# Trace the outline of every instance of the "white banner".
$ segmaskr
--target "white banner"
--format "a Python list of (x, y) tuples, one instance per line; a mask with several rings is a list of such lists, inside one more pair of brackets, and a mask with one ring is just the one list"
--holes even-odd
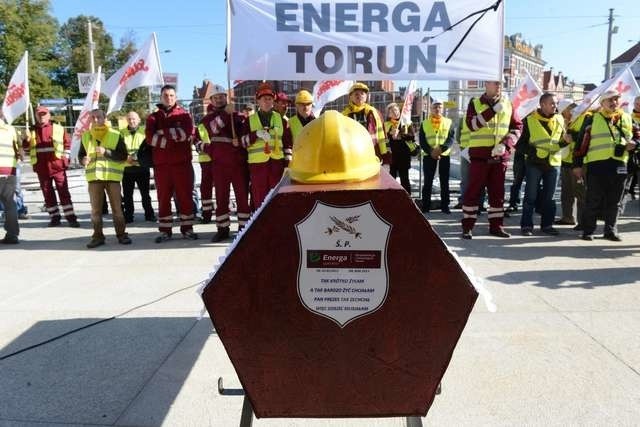
[(356, 82), (351, 80), (324, 80), (316, 82), (313, 89), (313, 113), (315, 117), (318, 117), (326, 104), (344, 95), (348, 94), (350, 87)]
[(129, 61), (108, 79), (105, 83), (102, 92), (110, 98), (109, 104), (107, 110), (107, 114), (120, 109), (128, 92), (139, 87), (162, 85), (164, 84), (155, 35), (154, 32), (145, 43), (129, 60)]
[(411, 80), (405, 92), (404, 101), (401, 112), (400, 121), (400, 125), (411, 125), (411, 115), (413, 103), (415, 97), (415, 93), (417, 89), (417, 80)]
[(75, 158), (78, 154), (82, 135), (85, 131), (89, 130), (92, 122), (91, 111), (98, 108), (98, 104), (102, 79), (101, 76), (101, 67), (98, 67), (98, 71), (86, 98), (81, 112), (76, 123), (72, 137), (71, 149), (70, 152), (71, 158)]
[(492, 0), (402, 1), (307, 0), (303, 1), (228, 0), (228, 63), (230, 79), (261, 80), (275, 79), (290, 80), (328, 80), (335, 79), (354, 80), (501, 80), (503, 63), (504, 2)]
[(29, 103), (28, 61), (28, 53), (26, 50), (12, 77), (7, 88), (5, 97), (2, 106), (2, 112), (7, 124), (11, 124), (14, 119), (27, 111)]
[(539, 104), (539, 100), (543, 92), (542, 90), (526, 69), (524, 69), (525, 77), (517, 88), (514, 89), (511, 96), (511, 100), (514, 110), (516, 110), (518, 117), (523, 118), (536, 110)]

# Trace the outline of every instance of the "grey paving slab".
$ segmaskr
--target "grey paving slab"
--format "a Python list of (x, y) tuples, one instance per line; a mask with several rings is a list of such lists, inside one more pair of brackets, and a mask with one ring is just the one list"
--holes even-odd
[[(0, 427), (25, 427), (66, 425), (207, 426), (238, 425), (242, 397), (217, 395), (217, 377), (224, 376), (226, 387), (240, 387), (233, 367), (207, 316), (198, 320), (202, 304), (194, 285), (205, 279), (228, 245), (209, 243), (215, 225), (195, 225), (203, 239), (193, 242), (176, 239), (161, 246), (153, 243), (157, 226), (137, 220), (128, 229), (135, 243), (127, 248), (116, 244), (108, 216), (104, 225), (110, 243), (92, 252), (84, 247), (91, 234), (86, 187), (81, 171), (71, 172), (72, 194), (83, 228), (46, 228), (47, 215), (38, 211), (42, 201), (33, 175), (26, 170), (27, 202), (33, 218), (21, 222), (21, 245), (0, 249), (0, 357), (98, 320), (129, 311), (117, 319), (81, 331), (0, 362)], [(426, 425), (633, 426), (640, 420), (640, 282), (640, 201), (630, 204), (619, 226), (624, 242), (583, 241), (568, 227), (561, 227), (561, 236), (519, 237), (519, 215), (506, 219), (506, 228), (515, 235), (509, 240), (489, 236), (486, 216), (481, 217), (472, 241), (460, 240), (459, 210), (448, 216), (435, 212), (428, 217), (438, 234), (485, 283), (498, 307), (497, 313), (489, 313), (481, 300), (477, 302), (443, 381), (443, 391), (424, 420)], [(255, 419), (253, 426), (401, 426), (403, 418), (347, 420)]]
[(442, 384), (443, 392), (436, 400), (426, 420), (429, 425), (635, 425), (640, 416), (640, 376), (619, 360), (560, 313), (498, 313), (494, 314), (474, 313), (461, 339)]

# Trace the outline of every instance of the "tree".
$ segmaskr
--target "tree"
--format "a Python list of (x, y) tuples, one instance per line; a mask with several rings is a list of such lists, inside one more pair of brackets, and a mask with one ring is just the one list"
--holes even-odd
[(59, 96), (62, 92), (60, 88), (53, 85), (49, 75), (60, 64), (53, 51), (59, 22), (50, 14), (50, 2), (46, 0), (0, 0), (0, 45), (0, 94), (4, 94), (11, 77), (25, 50), (29, 50), (29, 75), (31, 98), (34, 102), (43, 97)]
[(68, 20), (60, 29), (56, 51), (61, 63), (55, 74), (54, 79), (64, 89), (66, 96), (75, 97), (83, 97), (79, 92), (77, 80), (77, 74), (90, 72), (88, 32), (88, 21), (92, 22), (92, 36), (94, 44), (94, 56), (95, 68), (102, 65), (102, 72), (107, 77), (114, 71), (116, 50), (114, 49), (112, 37), (106, 32), (103, 24), (99, 17), (80, 15)]

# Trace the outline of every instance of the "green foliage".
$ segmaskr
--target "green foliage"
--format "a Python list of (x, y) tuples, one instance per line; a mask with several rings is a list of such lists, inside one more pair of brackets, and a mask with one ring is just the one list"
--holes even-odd
[[(114, 47), (113, 39), (107, 32), (102, 21), (98, 17), (81, 15), (71, 18), (61, 26), (51, 14), (49, 0), (0, 0), (0, 100), (1, 100), (12, 75), (25, 51), (29, 50), (29, 79), (32, 105), (44, 98), (83, 98), (87, 95), (79, 93), (77, 74), (90, 72), (88, 32), (88, 21), (92, 23), (95, 68), (102, 66), (103, 74), (108, 78), (128, 60), (137, 49), (133, 31), (123, 37), (118, 48)], [(147, 114), (149, 97), (147, 88), (140, 88), (128, 93), (123, 109), (124, 112), (135, 110), (142, 116)], [(101, 96), (101, 104), (108, 102), (107, 97)]]
[(85, 96), (79, 93), (77, 78), (77, 73), (85, 73), (90, 72), (90, 48), (88, 38), (88, 21), (92, 22), (92, 36), (94, 44), (94, 65), (96, 70), (100, 65), (105, 76), (109, 76), (113, 71), (115, 51), (112, 38), (106, 31), (102, 22), (98, 17), (81, 15), (70, 19), (61, 26), (55, 52), (62, 62), (53, 77), (56, 83), (64, 88), (65, 96), (76, 97)]
[(7, 85), (25, 50), (29, 50), (29, 75), (31, 99), (36, 100), (42, 97), (59, 96), (62, 92), (60, 88), (53, 85), (49, 76), (58, 67), (59, 62), (53, 52), (58, 26), (57, 20), (50, 15), (50, 2), (46, 0), (0, 0), (0, 47), (0, 93), (4, 94)]

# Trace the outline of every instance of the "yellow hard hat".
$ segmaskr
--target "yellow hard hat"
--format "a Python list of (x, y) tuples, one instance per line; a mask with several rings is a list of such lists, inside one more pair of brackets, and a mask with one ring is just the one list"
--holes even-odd
[(296, 139), (293, 149), (293, 158), (289, 165), (291, 179), (301, 183), (310, 184), (363, 181), (378, 174), (380, 170), (380, 162), (375, 153), (371, 137), (365, 128), (354, 120), (330, 109), (316, 119), (307, 124)]
[(295, 103), (298, 104), (312, 104), (313, 102), (313, 98), (311, 94), (311, 93), (306, 90), (302, 89), (297, 94), (295, 98)]
[(369, 89), (367, 85), (363, 83), (359, 82), (356, 82), (349, 90), (349, 95), (350, 95), (356, 90), (362, 90), (368, 93), (369, 91)]

